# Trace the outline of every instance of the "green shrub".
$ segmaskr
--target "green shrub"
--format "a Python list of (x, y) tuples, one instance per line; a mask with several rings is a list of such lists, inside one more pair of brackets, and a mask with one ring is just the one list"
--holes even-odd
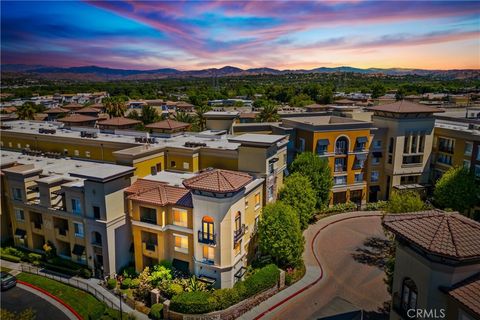
[(134, 279), (133, 278), (130, 284), (130, 288), (138, 288), (140, 284), (141, 280), (137, 278)]
[(164, 318), (163, 317), (163, 304), (159, 303), (155, 303), (157, 304), (153, 304), (150, 310), (149, 317), (155, 320)]
[(48, 263), (43, 263), (42, 266), (46, 269), (60, 273), (72, 276), (76, 276), (78, 275), (80, 270), (77, 270), (71, 269), (67, 267), (59, 266), (55, 264), (53, 264), (46, 262)]
[(115, 279), (108, 279), (107, 282), (107, 287), (108, 289), (112, 289), (116, 288), (117, 284), (117, 280)]
[(332, 206), (324, 208), (321, 212), (325, 214), (330, 214), (347, 212), (354, 211), (357, 209), (357, 204), (356, 204), (352, 202), (348, 201), (349, 202), (336, 204)]
[(391, 213), (406, 213), (410, 212), (421, 211), (427, 209), (426, 204), (422, 200), (420, 196), (417, 192), (413, 191), (401, 191), (399, 192), (392, 192), (386, 210)]
[(232, 289), (234, 288), (227, 288), (216, 290), (212, 293), (213, 296), (216, 300), (217, 305), (216, 309), (218, 310), (222, 310), (227, 308), (241, 301), (242, 299), (242, 295), (247, 291), (242, 289), (245, 287), (243, 286), (241, 291), (239, 288)]
[(138, 276), (138, 273), (136, 271), (134, 266), (127, 266), (129, 267), (125, 267), (121, 273), (124, 277), (129, 278), (134, 278)]
[(159, 265), (164, 267), (168, 269), (172, 269), (172, 261), (168, 260), (164, 259), (166, 260), (161, 260), (159, 264)]
[(21, 258), (20, 258), (16, 256), (11, 255), (3, 253), (1, 255), (0, 253), (0, 258), (4, 260), (6, 260), (11, 262), (15, 262), (17, 263), (21, 261)]
[(285, 276), (285, 283), (288, 287), (289, 286), (294, 283), (301, 279), (305, 274), (306, 271), (304, 263), (303, 262), (300, 266), (294, 269), (287, 269)]
[(181, 284), (170, 282), (165, 282), (165, 285), (162, 286), (162, 293), (169, 299), (170, 299), (175, 296), (181, 294), (184, 290)]
[(27, 258), (28, 262), (33, 263), (37, 262), (37, 263), (42, 260), (42, 256), (41, 254), (33, 253), (29, 253), (27, 256)]
[(13, 247), (5, 247), (7, 248), (2, 248), (1, 251), (2, 254), (6, 254), (8, 255), (17, 257), (21, 259), (25, 256), (25, 253), (18, 249)]
[(388, 202), (384, 201), (378, 201), (376, 202), (370, 202), (366, 204), (365, 210), (370, 211), (385, 210), (388, 204)]
[(125, 278), (122, 282), (120, 287), (122, 288), (120, 289), (127, 289), (131, 287), (131, 285), (132, 279), (130, 278)]
[(277, 266), (273, 264), (270, 264), (260, 269), (253, 274), (249, 277), (244, 280), (245, 286), (247, 289), (247, 296), (252, 296), (265, 290), (268, 289), (277, 284), (280, 272)]
[(83, 278), (88, 279), (92, 277), (92, 273), (89, 268), (84, 268), (80, 270), (79, 275), (79, 276)]
[(170, 306), (173, 311), (189, 314), (198, 314), (207, 313), (215, 310), (217, 306), (217, 302), (210, 292), (204, 292), (198, 291), (196, 292), (184, 292), (172, 298)]

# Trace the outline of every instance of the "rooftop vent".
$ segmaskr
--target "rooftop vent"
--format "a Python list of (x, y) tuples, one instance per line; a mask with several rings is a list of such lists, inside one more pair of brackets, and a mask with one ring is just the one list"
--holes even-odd
[(206, 143), (194, 142), (185, 142), (184, 146), (187, 147), (193, 148), (200, 147), (206, 147), (207, 145)]
[(86, 138), (97, 138), (97, 132), (91, 132), (85, 131), (81, 131), (80, 136)]
[(0, 128), (2, 130), (8, 130), (12, 129), (12, 126), (8, 125), (1, 125)]
[(48, 134), (55, 134), (56, 132), (56, 130), (54, 129), (39, 128), (38, 131), (39, 133)]

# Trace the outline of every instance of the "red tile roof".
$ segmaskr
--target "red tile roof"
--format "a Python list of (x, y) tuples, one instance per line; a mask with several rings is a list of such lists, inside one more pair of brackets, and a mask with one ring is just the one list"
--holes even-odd
[(133, 125), (141, 123), (141, 121), (136, 120), (123, 117), (116, 117), (101, 121), (97, 124), (101, 125), (118, 126)]
[(215, 169), (203, 172), (194, 177), (184, 180), (183, 183), (186, 188), (219, 193), (224, 193), (235, 192), (246, 186), (246, 185), (254, 179), (248, 174), (242, 172), (218, 169)]
[(393, 103), (385, 104), (366, 108), (367, 110), (372, 111), (380, 111), (396, 113), (437, 113), (444, 112), (444, 110), (433, 107), (426, 106), (422, 104), (417, 103), (405, 100), (401, 100)]
[(385, 228), (398, 236), (432, 254), (457, 260), (469, 260), (480, 259), (480, 223), (463, 216), (457, 213), (449, 213), (438, 210), (427, 211), (404, 214), (393, 214), (387, 215), (382, 223)]
[(64, 106), (63, 107), (63, 108), (68, 109), (80, 109), (84, 107), (83, 105), (75, 103), (72, 103), (68, 104)]
[(55, 114), (68, 113), (69, 111), (69, 110), (59, 107), (56, 107), (48, 109), (45, 111), (45, 113), (50, 114)]
[(190, 124), (169, 119), (166, 120), (157, 122), (145, 126), (146, 128), (155, 129), (171, 130), (187, 128), (191, 125)]
[(125, 191), (128, 195), (128, 199), (159, 206), (172, 205), (176, 205), (186, 207), (193, 207), (191, 195), (189, 190), (181, 187), (170, 186), (165, 183), (161, 182), (143, 179), (139, 179)]
[(475, 316), (480, 317), (480, 273), (477, 273), (452, 287), (448, 292), (449, 296), (456, 300), (466, 308), (470, 310)]
[(90, 107), (85, 107), (83, 108), (74, 112), (78, 113), (97, 113), (101, 112), (96, 108)]
[(71, 123), (75, 123), (86, 122), (95, 121), (98, 119), (95, 117), (78, 114), (74, 114), (60, 119), (58, 121), (62, 122)]

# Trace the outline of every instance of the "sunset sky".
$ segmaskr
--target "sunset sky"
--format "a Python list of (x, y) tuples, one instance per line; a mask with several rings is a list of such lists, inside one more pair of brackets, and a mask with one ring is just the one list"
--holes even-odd
[(180, 69), (199, 69), (229, 65), (244, 68), (267, 67), (282, 69), (292, 69), (342, 66), (367, 67), (394, 67), (431, 69), (480, 68), (480, 2), (416, 1), (327, 1), (323, 2), (275, 1), (213, 1), (145, 2), (133, 1), (111, 2), (104, 1), (66, 2), (53, 1), (49, 2), (1, 1), (1, 64), (39, 64), (53, 66), (72, 66), (95, 65), (116, 68), (154, 69), (168, 67)]

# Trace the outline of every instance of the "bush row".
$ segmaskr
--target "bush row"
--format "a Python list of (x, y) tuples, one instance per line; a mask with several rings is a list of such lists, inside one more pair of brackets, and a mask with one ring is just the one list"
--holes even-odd
[(233, 288), (220, 289), (212, 292), (184, 292), (177, 295), (172, 298), (170, 306), (172, 311), (190, 314), (198, 314), (211, 312), (217, 310), (222, 310), (272, 287), (276, 285), (279, 277), (280, 272), (277, 266), (270, 264), (258, 270), (243, 281), (237, 282)]
[(349, 201), (350, 202), (336, 204), (330, 207), (327, 207), (322, 210), (321, 213), (325, 214), (329, 214), (346, 212), (353, 211), (357, 210), (357, 204), (354, 203)]

